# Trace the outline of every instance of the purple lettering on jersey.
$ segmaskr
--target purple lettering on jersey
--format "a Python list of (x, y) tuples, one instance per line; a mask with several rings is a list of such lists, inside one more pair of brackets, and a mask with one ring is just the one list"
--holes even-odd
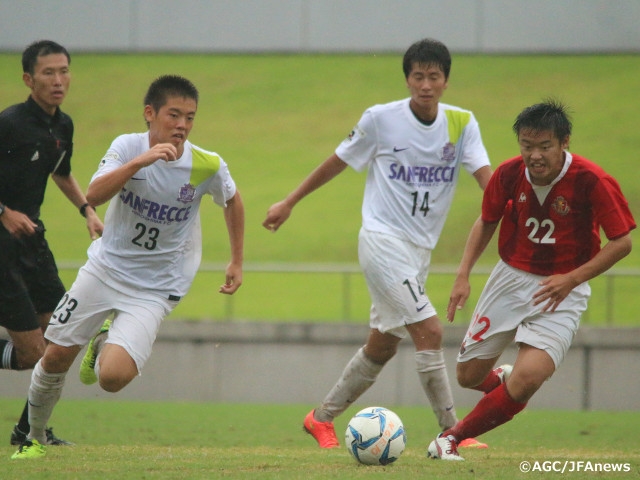
[(178, 208), (174, 207), (170, 207), (167, 212), (166, 214), (166, 218), (168, 222), (172, 222), (176, 220), (176, 214), (175, 212), (179, 210)]
[(154, 202), (149, 202), (149, 208), (148, 215), (150, 218), (154, 218), (157, 219), (157, 213), (160, 209), (160, 205), (158, 203)]
[(428, 167), (422, 166), (412, 166), (406, 167), (393, 162), (389, 167), (389, 173), (388, 178), (406, 183), (411, 185), (424, 186), (431, 186), (443, 183), (449, 183), (453, 182), (454, 178), (455, 167), (445, 166), (432, 166)]
[(191, 207), (191, 206), (188, 207), (179, 209), (176, 215), (176, 221), (183, 221), (188, 219)]
[(165, 204), (163, 204), (160, 208), (157, 218), (162, 221), (166, 220), (166, 216), (169, 206)]
[(173, 222), (180, 222), (188, 220), (190, 214), (191, 206), (180, 208), (165, 204), (160, 204), (140, 197), (133, 192), (123, 188), (118, 197), (124, 205), (131, 207), (135, 214), (145, 218), (156, 223), (160, 223), (169, 224)]
[(123, 188), (121, 193), (119, 197), (124, 204), (128, 205), (133, 206), (132, 204), (133, 196), (134, 196), (132, 192), (128, 191), (124, 188)]

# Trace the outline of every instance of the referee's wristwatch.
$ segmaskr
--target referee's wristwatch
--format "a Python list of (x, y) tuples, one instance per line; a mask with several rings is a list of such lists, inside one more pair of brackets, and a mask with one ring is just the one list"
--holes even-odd
[(1, 203), (0, 204), (0, 216), (2, 216), (3, 215), (5, 210), (5, 205)]
[(84, 217), (86, 218), (86, 210), (87, 208), (91, 208), (92, 210), (96, 211), (95, 207), (94, 207), (88, 203), (84, 203), (79, 209), (80, 214)]

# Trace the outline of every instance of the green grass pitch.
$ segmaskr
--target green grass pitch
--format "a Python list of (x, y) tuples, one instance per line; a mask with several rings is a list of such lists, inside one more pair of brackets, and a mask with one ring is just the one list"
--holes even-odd
[(265, 479), (315, 479), (422, 478), (436, 480), (541, 478), (542, 474), (554, 477), (560, 473), (539, 472), (521, 473), (520, 464), (525, 461), (543, 466), (544, 462), (586, 462), (628, 465), (631, 471), (620, 473), (567, 472), (562, 478), (636, 478), (640, 472), (640, 417), (637, 412), (592, 412), (525, 410), (511, 422), (483, 436), (491, 448), (484, 450), (463, 449), (466, 462), (445, 462), (426, 459), (426, 447), (438, 430), (430, 407), (390, 407), (401, 417), (407, 431), (407, 448), (398, 461), (386, 467), (358, 465), (344, 447), (343, 436), (349, 418), (365, 405), (354, 405), (336, 420), (336, 431), (343, 445), (339, 449), (320, 450), (311, 437), (302, 432), (302, 420), (311, 405), (267, 405), (61, 400), (51, 420), (56, 433), (77, 443), (74, 447), (49, 447), (45, 459), (13, 461), (9, 458), (16, 448), (8, 446), (8, 437), (23, 400), (1, 399), (0, 430), (7, 434), (0, 461), (0, 479), (19, 478), (101, 480), (256, 478)]

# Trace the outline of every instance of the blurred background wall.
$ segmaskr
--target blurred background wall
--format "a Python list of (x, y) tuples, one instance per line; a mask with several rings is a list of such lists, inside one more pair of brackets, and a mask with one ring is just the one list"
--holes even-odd
[(271, 52), (358, 52), (404, 51), (413, 41), (427, 36), (443, 40), (453, 51), (471, 53), (573, 53), (640, 52), (640, 0), (180, 0), (0, 0), (0, 52), (20, 51), (34, 39), (52, 38), (73, 51), (110, 52), (214, 52), (250, 53)]

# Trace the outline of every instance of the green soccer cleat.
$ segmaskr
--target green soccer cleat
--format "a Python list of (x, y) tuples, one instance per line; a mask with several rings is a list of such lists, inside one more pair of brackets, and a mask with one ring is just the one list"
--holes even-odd
[(79, 376), (82, 383), (87, 385), (91, 385), (97, 382), (97, 377), (94, 370), (97, 357), (97, 353), (94, 349), (94, 342), (98, 336), (108, 331), (111, 325), (111, 319), (106, 319), (99, 331), (92, 339), (88, 345), (87, 350), (82, 360), (79, 372)]
[(34, 439), (32, 440), (26, 440), (21, 444), (19, 448), (11, 457), (11, 459), (25, 459), (40, 458), (46, 456), (46, 447), (38, 442), (38, 441)]

